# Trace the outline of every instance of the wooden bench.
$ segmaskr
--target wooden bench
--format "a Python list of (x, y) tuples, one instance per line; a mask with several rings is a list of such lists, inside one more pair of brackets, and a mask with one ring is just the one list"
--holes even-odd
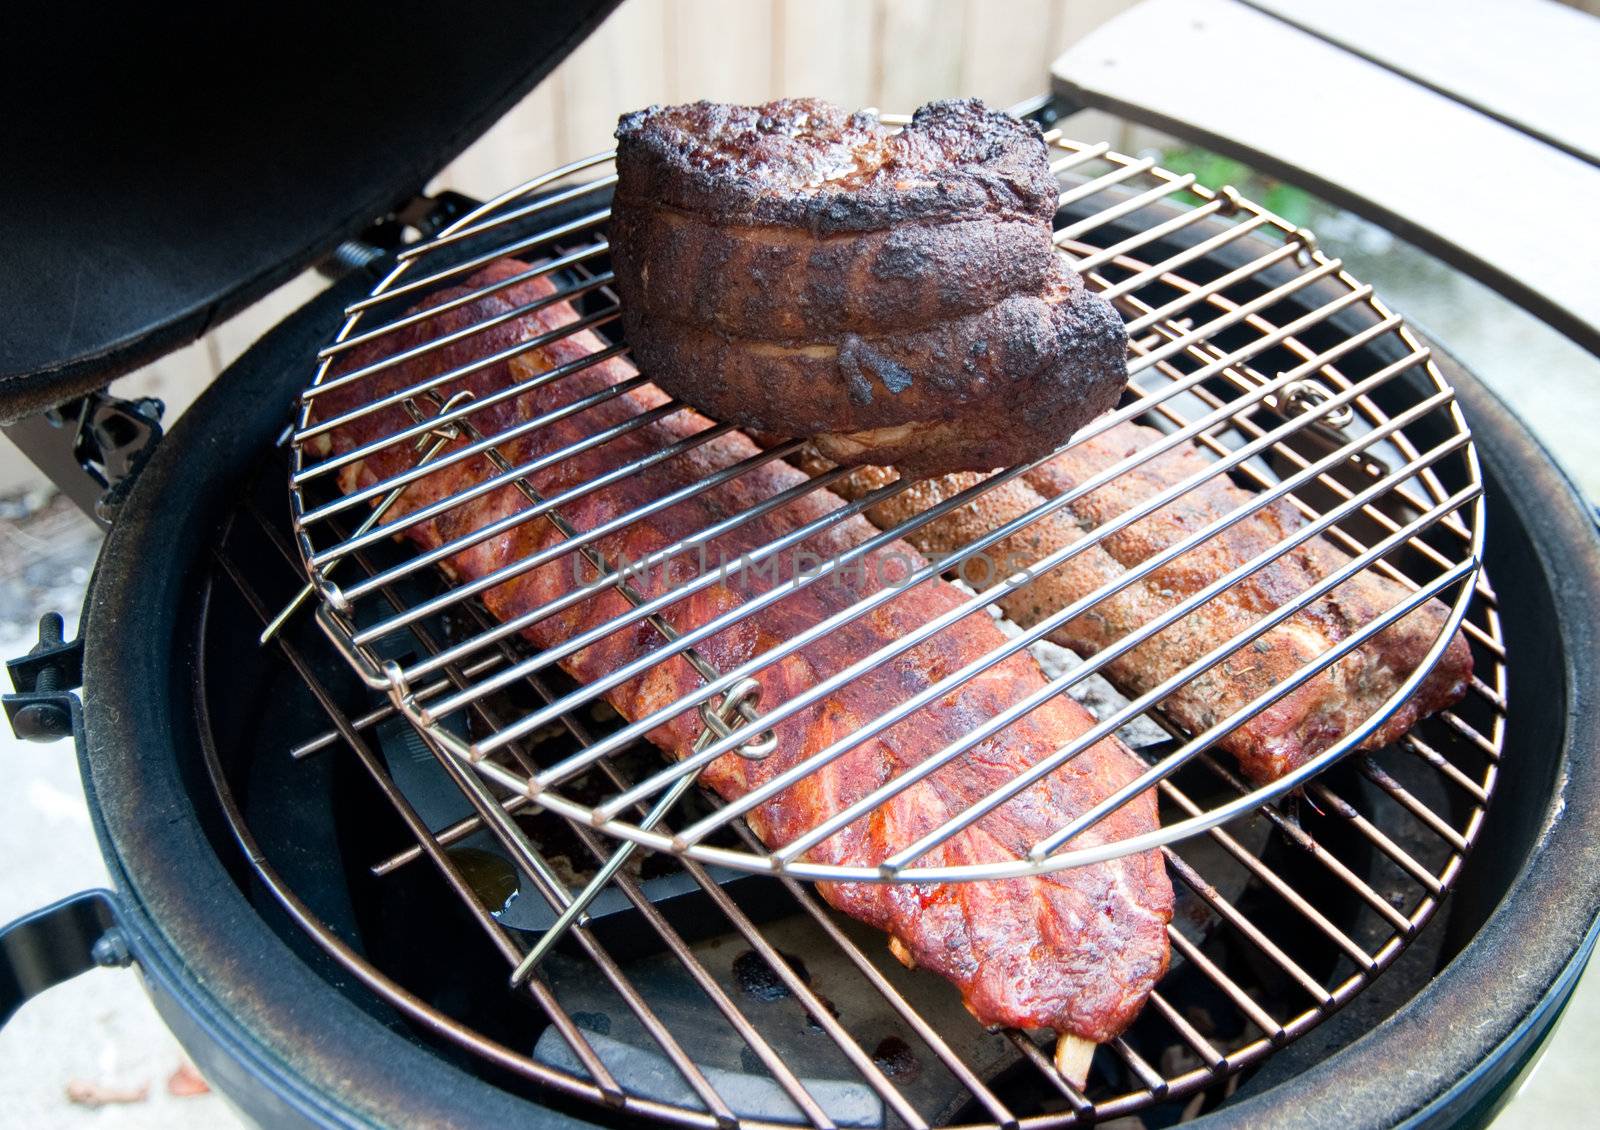
[(1600, 281), (1595, 274), (1597, 211), (1600, 207), (1600, 21), (1545, 0), (1338, 0), (1147, 0), (1091, 33), (1054, 62), (1054, 92), (1070, 106), (1107, 110), (1204, 145), (1365, 216), (1485, 282), (1593, 352), (1600, 353)]

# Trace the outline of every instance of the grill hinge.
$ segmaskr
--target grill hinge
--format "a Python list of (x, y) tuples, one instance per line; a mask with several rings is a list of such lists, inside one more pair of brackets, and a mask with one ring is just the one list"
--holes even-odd
[(357, 271), (377, 272), (391, 254), (405, 244), (408, 230), (421, 239), (431, 239), (452, 222), (476, 208), (479, 202), (461, 193), (447, 190), (431, 196), (419, 194), (390, 214), (375, 221), (357, 237), (342, 241), (314, 267), (324, 277), (336, 280)]
[(62, 492), (104, 527), (109, 525), (122, 500), (163, 434), (161, 422), (165, 404), (151, 396), (128, 400), (97, 391), (44, 413), (24, 418), (4, 427), (4, 433)]
[(83, 399), (73, 451), (81, 467), (104, 488), (94, 507), (94, 516), (108, 524), (163, 433), (160, 421), (165, 407), (161, 400), (150, 397), (126, 400), (95, 391)]
[(38, 642), (27, 655), (6, 663), (15, 692), (0, 697), (6, 715), (16, 736), (24, 741), (47, 742), (74, 735), (79, 729), (80, 705), (74, 691), (82, 685), (82, 638), (64, 642), (62, 616), (53, 612), (41, 617)]

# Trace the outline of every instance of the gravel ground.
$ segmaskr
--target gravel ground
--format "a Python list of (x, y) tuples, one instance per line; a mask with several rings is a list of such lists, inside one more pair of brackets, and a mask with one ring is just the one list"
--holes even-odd
[[(0, 1034), (0, 1118), (8, 1125), (44, 1128), (217, 1128), (238, 1122), (224, 1100), (212, 1093), (179, 1098), (168, 1084), (184, 1064), (181, 1051), (159, 1021), (131, 971), (96, 971), (30, 1002)], [(1393, 305), (1436, 334), (1508, 400), (1550, 444), (1591, 497), (1600, 498), (1600, 363), (1477, 285), (1360, 222), (1332, 214), (1316, 225), (1324, 245), (1347, 259), (1355, 275), (1374, 282)], [(35, 746), (19, 743), (0, 726), (0, 755), (12, 781), (0, 826), (0, 922), (105, 880), (71, 751), (63, 745)], [(0, 498), (0, 656), (25, 652), (40, 614), (53, 608), (69, 616), (69, 636), (100, 538), (95, 527), (59, 498)], [(1590, 976), (1583, 984), (1537, 1073), (1496, 1124), (1502, 1128), (1574, 1128), (1591, 1124), (1590, 1112), (1600, 1108), (1600, 1078), (1593, 1070), (1592, 1033), (1600, 1028), (1600, 978)], [(93, 1098), (124, 1100), (89, 1106)]]
[[(224, 1098), (215, 1093), (173, 1094), (174, 1077), (195, 1079), (181, 1049), (155, 1012), (133, 970), (96, 970), (53, 989), (24, 1006), (0, 1032), (0, 1124), (42, 1130), (220, 1130), (242, 1124)], [(12, 782), (0, 827), (0, 921), (7, 921), (81, 890), (109, 884), (90, 823), (75, 758), (68, 744), (37, 745), (16, 741), (8, 727), (0, 727), (0, 756)], [(86, 569), (100, 537), (88, 519), (70, 523), (58, 510), (46, 519), (62, 539), (76, 544), (77, 553), (50, 553), (68, 573)], [(35, 587), (40, 612), (67, 604), (73, 614), (67, 625), (69, 637), (76, 632), (76, 603), (57, 599), (65, 586), (44, 583)], [(5, 656), (14, 656), (25, 621), (7, 618)], [(9, 608), (19, 589), (7, 561), (4, 594)], [(7, 551), (15, 546), (16, 527), (0, 520)]]

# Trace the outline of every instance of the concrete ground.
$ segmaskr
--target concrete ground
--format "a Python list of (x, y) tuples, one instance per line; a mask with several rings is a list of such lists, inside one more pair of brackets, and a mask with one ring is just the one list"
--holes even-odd
[[(94, 971), (31, 1002), (0, 1033), (0, 1123), (23, 1128), (218, 1128), (237, 1123), (225, 1101), (213, 1093), (182, 1098), (169, 1092), (169, 1082), (184, 1064), (182, 1053), (142, 995), (135, 972)], [(1346, 258), (1356, 276), (1372, 281), (1392, 305), (1435, 334), (1517, 408), (1564, 461), (1590, 498), (1600, 498), (1600, 363), (1477, 285), (1349, 217), (1329, 215), (1314, 225), (1325, 246)], [(0, 922), (105, 880), (71, 750), (62, 745), (36, 746), (18, 743), (0, 726), (0, 759), (11, 782), (0, 822)], [(40, 613), (51, 608), (75, 613), (99, 537), (92, 526), (65, 506), (36, 498), (0, 514), (0, 656), (21, 654)], [(1593, 1068), (1593, 1033), (1600, 1029), (1600, 975), (1586, 979), (1536, 1074), (1497, 1122), (1501, 1130), (1590, 1126), (1600, 1103), (1600, 1076)]]

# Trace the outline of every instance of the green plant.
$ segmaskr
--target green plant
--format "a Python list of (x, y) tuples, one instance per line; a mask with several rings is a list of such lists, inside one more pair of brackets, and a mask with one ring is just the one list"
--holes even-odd
[(1245, 197), (1276, 213), (1292, 225), (1308, 224), (1318, 213), (1316, 198), (1306, 191), (1260, 173), (1242, 163), (1196, 146), (1179, 146), (1164, 150), (1161, 163), (1164, 167), (1176, 173), (1192, 173), (1200, 185), (1215, 190), (1225, 185), (1232, 185)]

